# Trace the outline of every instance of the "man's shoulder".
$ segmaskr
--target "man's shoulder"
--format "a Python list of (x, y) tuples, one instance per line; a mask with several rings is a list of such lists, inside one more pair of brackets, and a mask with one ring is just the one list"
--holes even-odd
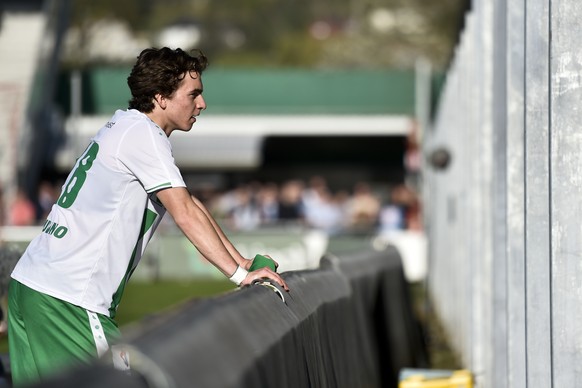
[(148, 138), (156, 137), (160, 137), (163, 141), (164, 136), (163, 132), (144, 114), (136, 110), (131, 109), (129, 110), (118, 110), (103, 126), (97, 134), (95, 140), (116, 138), (120, 141), (127, 140), (131, 143), (139, 143)]
[(111, 127), (116, 126), (131, 127), (137, 124), (141, 124), (145, 126), (149, 126), (148, 119), (146, 115), (136, 110), (132, 109), (126, 110), (117, 110), (106, 125)]

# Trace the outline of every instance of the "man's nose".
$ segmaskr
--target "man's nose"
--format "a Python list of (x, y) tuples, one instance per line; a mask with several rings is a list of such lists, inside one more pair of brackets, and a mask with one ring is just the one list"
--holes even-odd
[(201, 110), (205, 110), (207, 106), (204, 98), (200, 95), (199, 97), (198, 95), (197, 107)]

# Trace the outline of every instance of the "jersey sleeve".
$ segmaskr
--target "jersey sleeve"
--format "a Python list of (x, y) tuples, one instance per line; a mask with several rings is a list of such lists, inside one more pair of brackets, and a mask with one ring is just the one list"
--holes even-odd
[(172, 155), (171, 144), (166, 136), (160, 129), (150, 127), (143, 125), (137, 125), (128, 132), (119, 146), (118, 153), (118, 159), (142, 184), (147, 193), (152, 193), (165, 188), (176, 187), (186, 187), (185, 183)]

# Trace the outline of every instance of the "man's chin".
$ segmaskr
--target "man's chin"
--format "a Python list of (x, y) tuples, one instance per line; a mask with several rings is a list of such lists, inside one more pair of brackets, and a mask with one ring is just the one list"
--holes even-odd
[(188, 126), (190, 127), (178, 128), (175, 129), (175, 130), (183, 132), (188, 132), (192, 129), (192, 125)]

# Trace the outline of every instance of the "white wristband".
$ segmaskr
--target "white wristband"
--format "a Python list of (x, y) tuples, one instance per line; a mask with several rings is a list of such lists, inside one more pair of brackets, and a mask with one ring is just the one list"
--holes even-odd
[(237, 286), (241, 284), (244, 280), (246, 277), (248, 273), (248, 271), (247, 271), (239, 265), (234, 273), (229, 279), (231, 281), (237, 285)]

